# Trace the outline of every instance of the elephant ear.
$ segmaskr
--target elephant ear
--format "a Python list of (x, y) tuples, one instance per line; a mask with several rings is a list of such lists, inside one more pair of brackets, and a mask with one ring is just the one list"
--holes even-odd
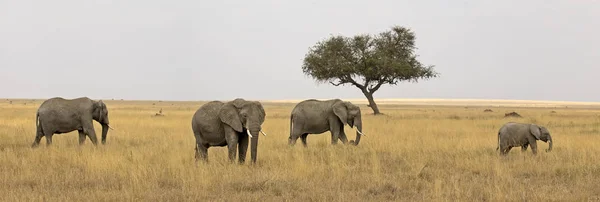
[(549, 133), (548, 129), (546, 127), (542, 126), (540, 126), (540, 131), (541, 129), (542, 134), (545, 133)]
[(541, 134), (540, 129), (537, 125), (533, 124), (531, 124), (529, 128), (530, 129), (530, 133), (537, 139), (535, 140), (540, 140)]
[(348, 110), (344, 102), (339, 102), (333, 105), (333, 112), (337, 115), (344, 125), (347, 125), (348, 115)]
[(355, 121), (358, 118), (356, 117), (360, 117), (360, 108), (357, 106), (349, 102), (345, 102), (346, 105), (348, 110), (349, 120), (348, 125), (352, 128), (354, 127)]
[(108, 110), (106, 105), (104, 103), (102, 104), (103, 114), (108, 114)]
[(243, 107), (247, 102), (247, 101), (241, 98), (238, 98), (232, 101), (231, 102), (235, 108), (239, 109)]
[(254, 101), (258, 107), (259, 108), (260, 116), (260, 123), (263, 123), (265, 120), (266, 114), (264, 109), (261, 103), (257, 101)]
[(100, 100), (101, 104), (101, 116), (103, 116), (103, 118), (102, 118), (104, 123), (107, 124), (108, 124), (108, 110), (106, 104), (101, 101)]
[(102, 101), (93, 101), (93, 117), (97, 117), (99, 122), (100, 120), (101, 122), (102, 109), (102, 103), (103, 105)]
[(223, 105), (219, 111), (219, 117), (222, 122), (228, 125), (236, 131), (238, 132), (242, 132), (243, 130), (242, 124), (237, 110), (234, 103), (227, 103)]
[(103, 102), (104, 101), (100, 100), (98, 102), (98, 106), (100, 110), (102, 113), (107, 111), (106, 106)]

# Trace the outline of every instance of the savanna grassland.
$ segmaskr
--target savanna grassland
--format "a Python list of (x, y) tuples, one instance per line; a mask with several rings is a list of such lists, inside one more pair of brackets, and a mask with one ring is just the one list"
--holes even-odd
[[(600, 110), (593, 107), (521, 108), (515, 105), (508, 108), (477, 106), (421, 106), (390, 104), (380, 105), (383, 116), (373, 116), (370, 109), (361, 103), (365, 135), (358, 147), (342, 145), (331, 146), (329, 133), (308, 136), (308, 148), (303, 148), (300, 143), (291, 149), (287, 144), (290, 112), (294, 104), (286, 103), (264, 103), (267, 116), (263, 129), (269, 136), (260, 136), (257, 165), (229, 164), (225, 147), (209, 148), (209, 164), (194, 162), (194, 141), (190, 124), (192, 115), (203, 102), (106, 101), (113, 130), (109, 131), (107, 144), (94, 147), (88, 139), (84, 146), (78, 146), (77, 132), (55, 135), (52, 147), (46, 147), (44, 138), (39, 148), (29, 148), (35, 136), (35, 112), (42, 100), (0, 100), (0, 200), (5, 201), (448, 201), (575, 201), (600, 200)], [(496, 151), (498, 128), (507, 121), (530, 122), (546, 126), (553, 136), (554, 148), (550, 153), (543, 152), (549, 145), (538, 140), (540, 151), (535, 157), (529, 148), (525, 153), (514, 147), (507, 157), (500, 157)], [(517, 111), (524, 118), (504, 118), (505, 112)], [(345, 127), (350, 140), (356, 137), (353, 129)], [(154, 116), (161, 108), (165, 116)], [(488, 107), (495, 112), (483, 113)], [(94, 123), (99, 135), (100, 124)]]

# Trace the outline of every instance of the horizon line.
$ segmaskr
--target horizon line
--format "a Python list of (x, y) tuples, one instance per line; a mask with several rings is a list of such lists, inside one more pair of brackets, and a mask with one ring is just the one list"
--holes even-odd
[[(378, 104), (382, 102), (405, 102), (409, 101), (450, 102), (512, 102), (510, 103), (518, 102), (533, 103), (546, 103), (581, 104), (596, 104), (600, 105), (600, 102), (588, 101), (577, 101), (555, 100), (543, 100), (521, 99), (495, 99), (473, 98), (374, 98), (375, 102)], [(249, 100), (254, 100), (263, 102), (286, 103), (292, 103), (310, 99), (323, 100), (337, 99), (350, 101), (367, 102), (369, 101), (365, 98), (307, 98), (303, 99), (246, 99)], [(204, 100), (200, 99), (198, 100), (183, 100), (161, 99), (96, 99), (89, 97), (94, 100), (117, 101), (159, 101), (182, 102), (196, 102), (223, 101), (234, 100), (232, 99), (216, 99)], [(50, 98), (0, 98), (0, 100), (45, 100)], [(66, 99), (72, 99), (77, 97), (70, 98), (64, 97)]]

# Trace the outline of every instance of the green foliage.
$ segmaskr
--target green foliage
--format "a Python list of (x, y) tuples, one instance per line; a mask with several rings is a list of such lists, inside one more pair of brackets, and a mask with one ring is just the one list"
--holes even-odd
[(439, 76), (439, 74), (433, 70), (433, 66), (426, 66), (417, 60), (415, 52), (415, 34), (407, 28), (398, 26), (394, 26), (390, 31), (386, 31), (374, 36), (368, 35), (357, 35), (353, 37), (337, 36), (332, 36), (325, 40), (319, 42), (309, 50), (304, 59), (302, 68), (304, 73), (312, 77), (319, 82), (328, 82), (336, 86), (346, 84), (350, 84), (359, 88), (365, 93), (373, 94), (381, 85), (386, 84), (396, 85), (399, 81), (409, 81), (416, 82), (420, 79), (426, 79)]

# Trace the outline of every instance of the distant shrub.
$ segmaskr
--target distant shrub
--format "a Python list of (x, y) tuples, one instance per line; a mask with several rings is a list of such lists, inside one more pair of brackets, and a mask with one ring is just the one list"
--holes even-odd
[(462, 118), (457, 115), (451, 115), (447, 117), (448, 119), (459, 120)]
[(509, 113), (505, 113), (505, 117), (520, 117), (518, 118), (523, 117), (521, 115), (515, 112), (511, 112)]

